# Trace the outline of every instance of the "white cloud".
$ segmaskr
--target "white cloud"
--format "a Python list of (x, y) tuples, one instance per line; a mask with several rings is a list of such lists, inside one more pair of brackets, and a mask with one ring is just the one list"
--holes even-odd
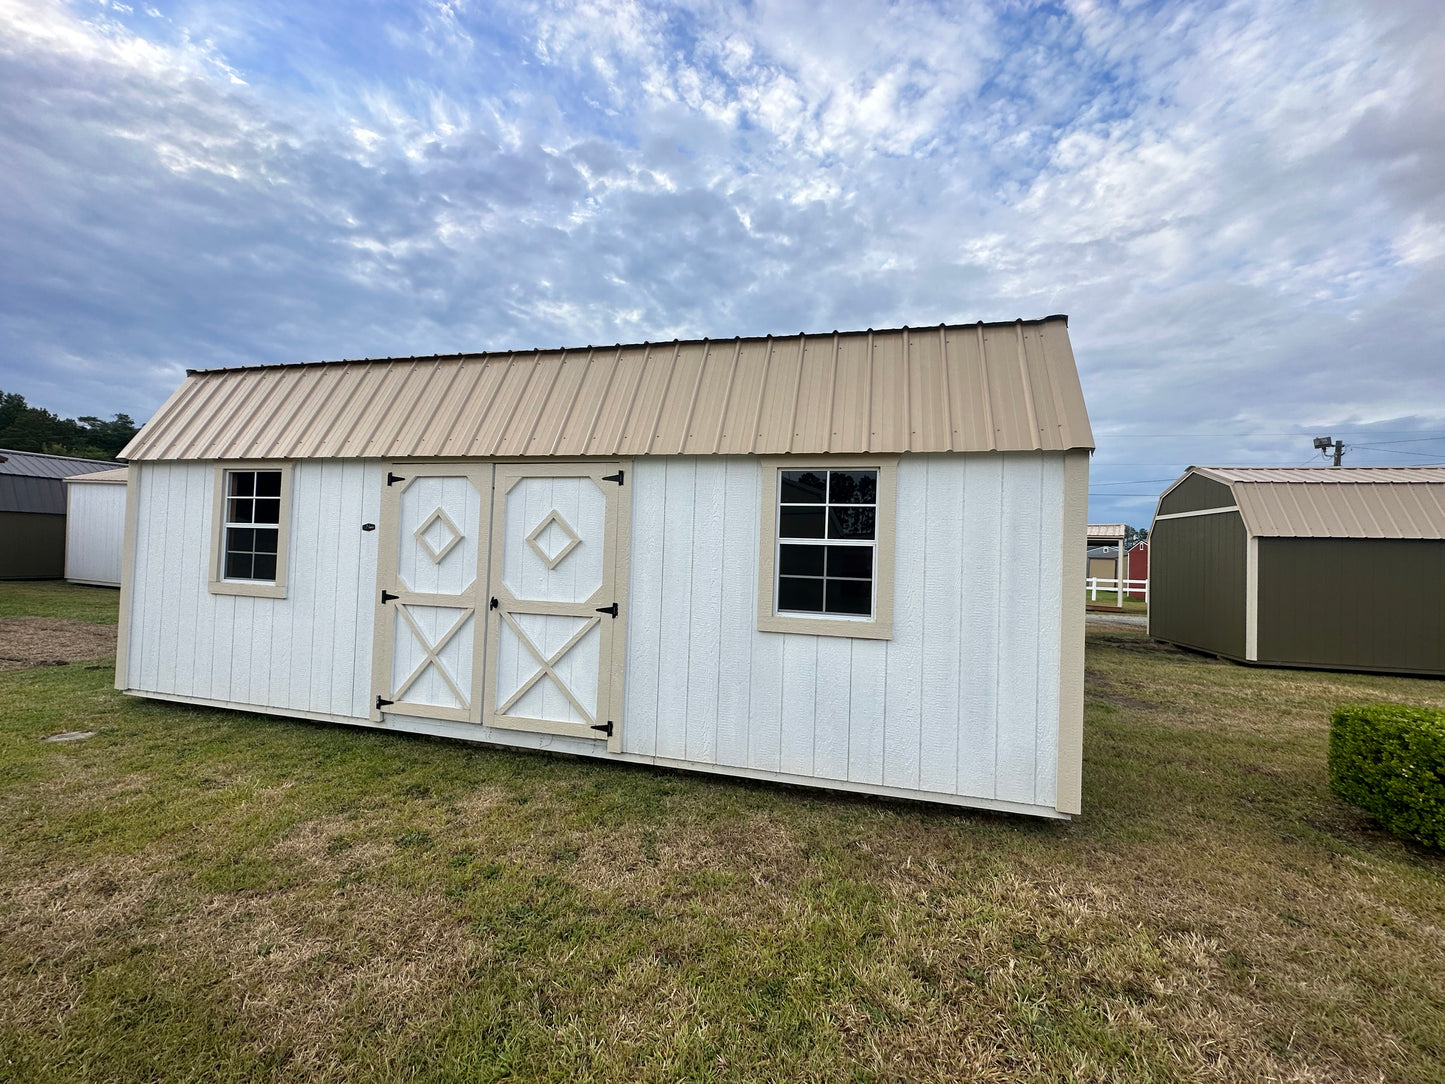
[[(398, 10), (386, 26), (307, 21), (304, 11), (212, 0), (171, 19), (109, 7), (0, 1), (0, 224), (0, 385), (69, 413), (153, 409), (183, 366), (546, 345), (1073, 313), (1074, 340), (1102, 443), (1095, 476), (1151, 477), (1196, 461), (1281, 461), (1299, 442), (1284, 431), (1324, 423), (1445, 432), (1445, 338), (1433, 317), (1445, 269), (1445, 46), (1433, 3), (1302, 5), (1273, 0), (1154, 6), (1077, 1), (1064, 13), (1021, 6), (858, 3), (823, 14), (805, 3), (530, 2), (485, 7), (449, 0)], [(1252, 440), (1132, 436), (1164, 432), (1260, 434)]]

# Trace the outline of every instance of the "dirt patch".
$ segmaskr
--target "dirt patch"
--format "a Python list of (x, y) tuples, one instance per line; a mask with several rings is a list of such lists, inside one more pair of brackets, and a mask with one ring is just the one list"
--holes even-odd
[(1144, 654), (1172, 656), (1183, 660), (1212, 658), (1197, 653), (1184, 650), (1174, 645), (1137, 636), (1123, 635), (1113, 635), (1091, 632), (1086, 639), (1089, 645), (1106, 646), (1122, 651)]
[(1106, 676), (1090, 671), (1086, 671), (1086, 695), (1117, 707), (1139, 709), (1155, 709), (1169, 706), (1161, 701), (1137, 698), (1118, 691), (1118, 686)]
[(83, 621), (56, 618), (0, 617), (0, 670), (11, 670), (48, 665), (59, 665), (113, 658), (116, 652), (117, 628), (112, 625), (100, 625)]

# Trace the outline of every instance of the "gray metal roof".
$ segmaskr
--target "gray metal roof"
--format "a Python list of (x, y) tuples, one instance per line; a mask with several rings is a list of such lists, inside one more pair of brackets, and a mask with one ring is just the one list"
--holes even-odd
[(113, 470), (117, 464), (112, 461), (102, 461), (0, 449), (0, 511), (10, 512), (48, 514), (66, 514), (66, 503), (63, 479), (79, 474)]
[(1059, 450), (1094, 446), (1064, 317), (1043, 320), (759, 338), (681, 341), (573, 349), (250, 367), (193, 372), (122, 454), (122, 459), (146, 460), (397, 457), (580, 456)]
[(1373, 538), (1390, 539), (1445, 539), (1445, 467), (1384, 467), (1236, 468), (1192, 467), (1188, 470), (1229, 485), (1250, 534), (1263, 537)]
[(80, 474), (117, 468), (117, 462), (45, 454), (0, 448), (0, 475), (15, 475), (59, 479)]

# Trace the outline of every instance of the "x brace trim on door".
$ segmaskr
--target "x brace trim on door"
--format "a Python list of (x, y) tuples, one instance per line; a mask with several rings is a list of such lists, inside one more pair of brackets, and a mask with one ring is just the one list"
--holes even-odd
[(548, 676), (583, 717), (588, 726), (596, 722), (596, 717), (583, 706), (555, 671), (554, 666), (569, 651), (595, 626), (600, 624), (600, 618), (587, 618), (581, 628), (550, 658), (546, 658), (543, 653), (526, 634), (511, 614), (503, 610), (500, 615), (541, 667), (496, 711), (500, 715), (506, 715), (544, 676)]
[(404, 604), (397, 602), (397, 610), (404, 618), (421, 645), (426, 657), (394, 693), (392, 698), (399, 702), (429, 665), (435, 665), (436, 669), (457, 699), (462, 708), (469, 708), (470, 702), (456, 684), (440, 659), (439, 654), (472, 615), (474, 610), (467, 608), (452, 626), (434, 645), (430, 644)]

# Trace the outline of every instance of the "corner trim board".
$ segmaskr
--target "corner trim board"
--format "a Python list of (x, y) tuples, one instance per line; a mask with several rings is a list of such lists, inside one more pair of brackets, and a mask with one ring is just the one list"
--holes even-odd
[(1259, 579), (1258, 572), (1259, 550), (1259, 537), (1251, 534), (1247, 540), (1246, 568), (1245, 659), (1251, 662), (1258, 661), (1258, 601)]
[(1083, 553), (1087, 545), (1087, 500), (1089, 469), (1089, 452), (1071, 451), (1065, 454), (1063, 506), (1061, 515), (1062, 575), (1059, 677), (1059, 701), (1056, 810), (1061, 814), (1081, 813), (1084, 694), (1085, 617), (1084, 600), (1079, 596), (1076, 556)]
[(135, 542), (138, 520), (139, 490), (143, 473), (139, 464), (131, 464), (127, 484), (127, 488), (119, 606), (117, 649), (114, 688), (123, 691), (126, 687), (129, 651), (129, 632), (134, 581)]

